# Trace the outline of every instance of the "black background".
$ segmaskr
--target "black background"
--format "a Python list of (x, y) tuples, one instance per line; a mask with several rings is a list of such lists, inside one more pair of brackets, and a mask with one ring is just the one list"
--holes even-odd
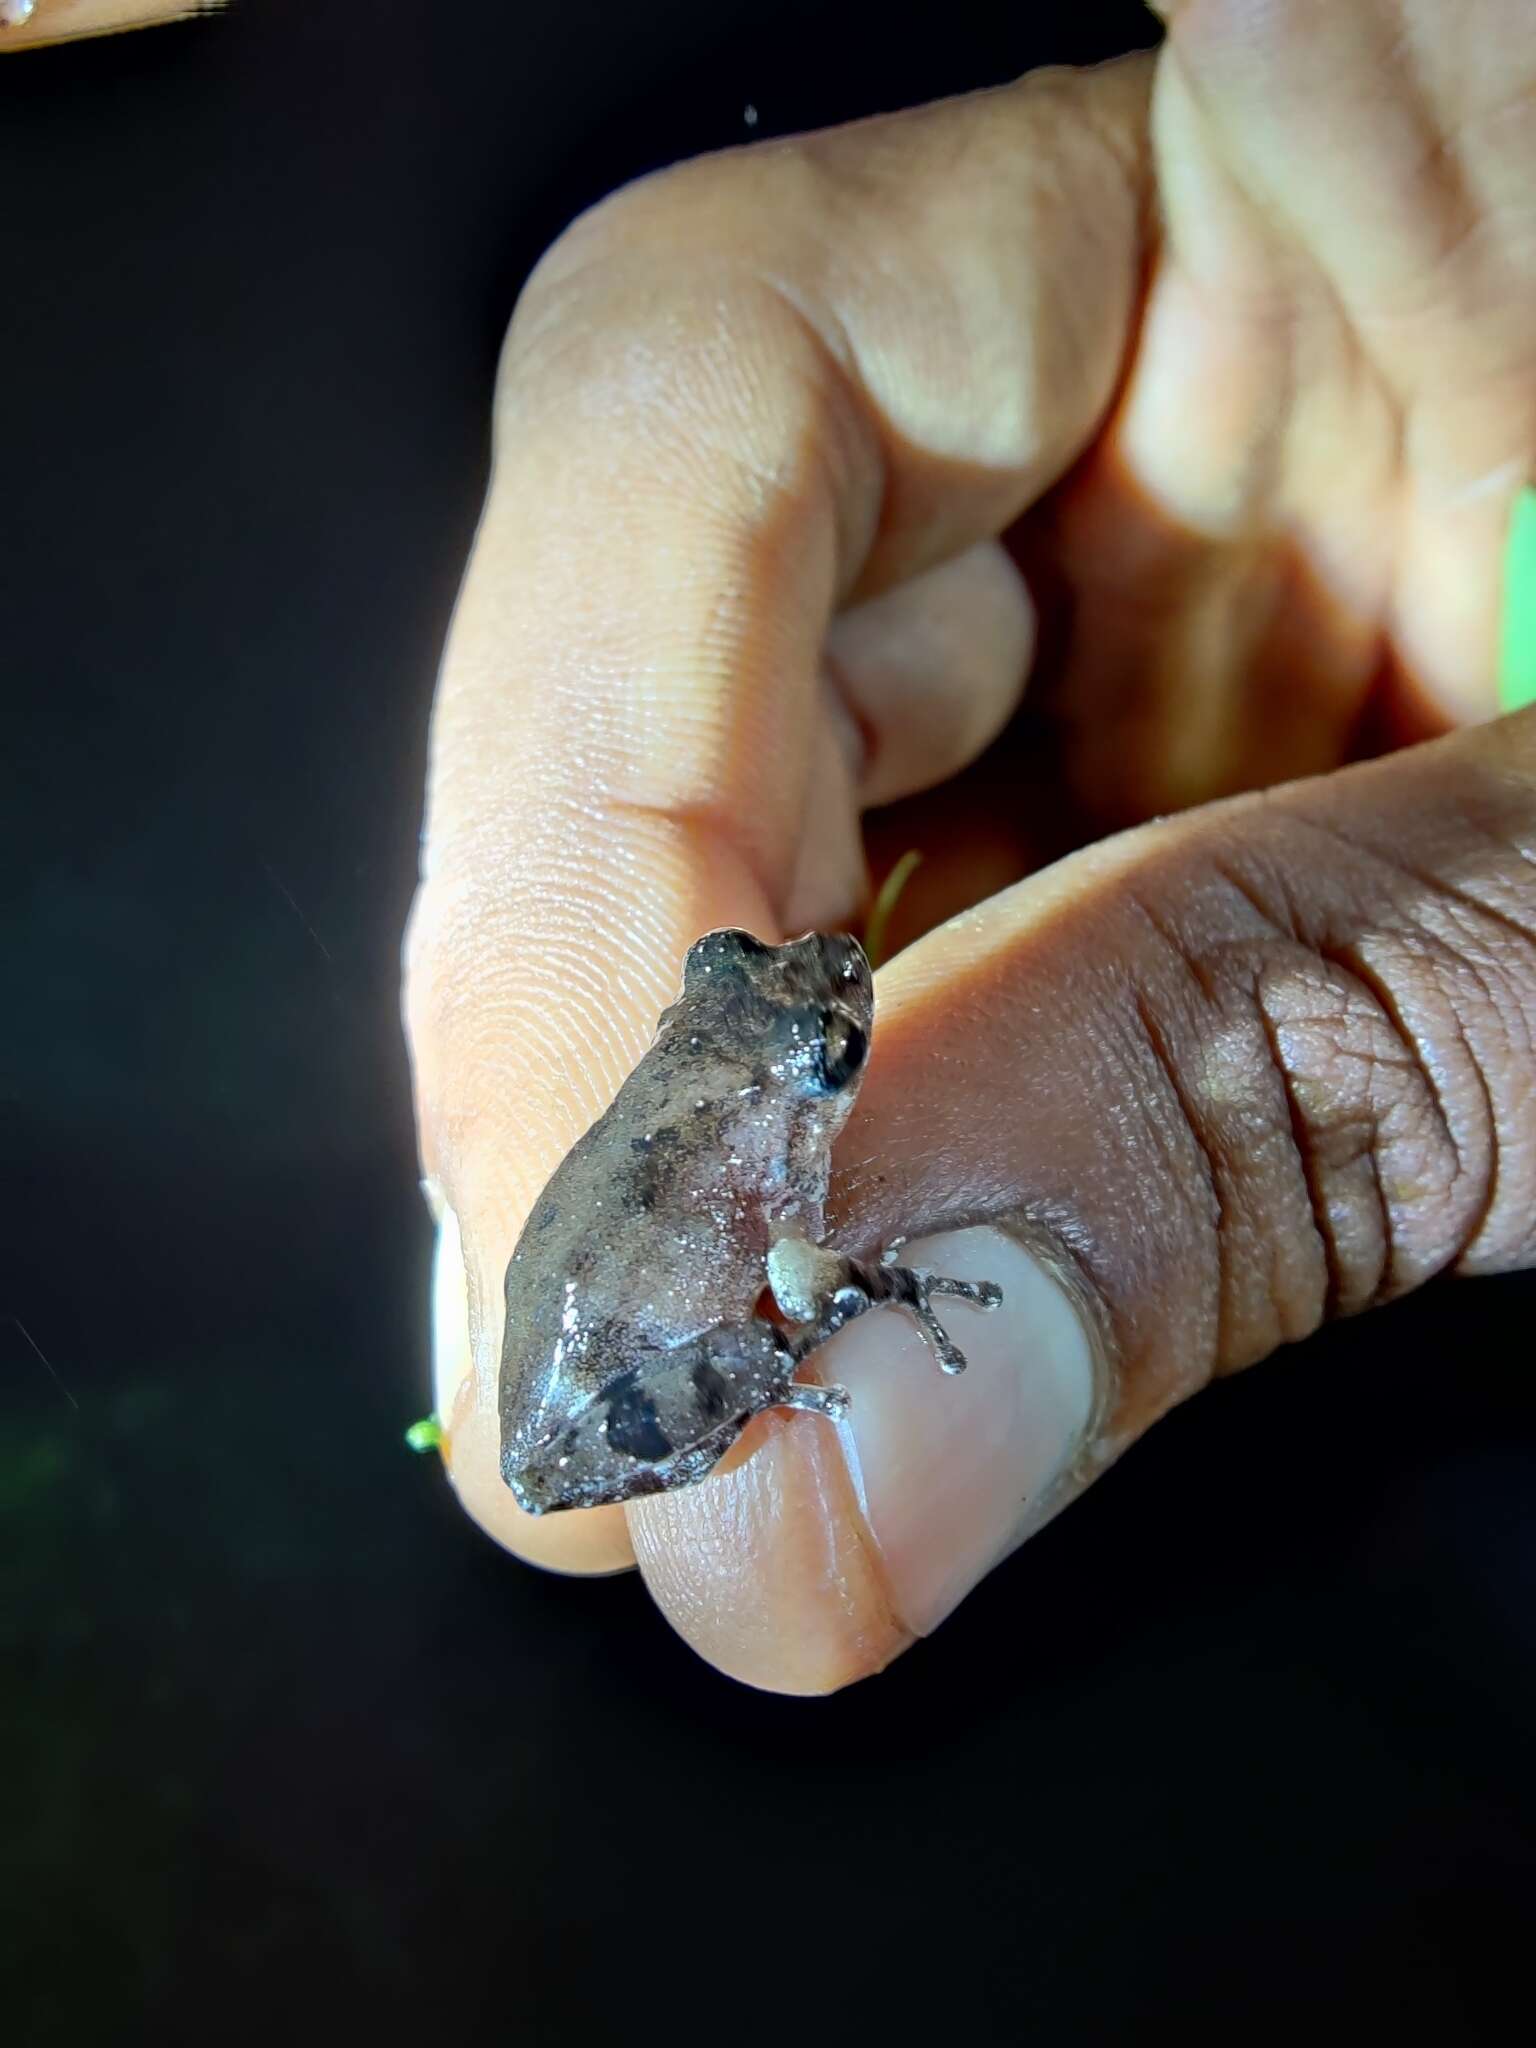
[(0, 63), (0, 661), (4, 671), (3, 1504), (4, 1800), (16, 1881), (4, 1913), (4, 2032), (29, 2043), (343, 2038), (841, 2038), (852, 2032), (1055, 2043), (1139, 2039), (1157, 2023), (1258, 2036), (1355, 2021), (1399, 2038), (1492, 2039), (1503, 2000), (1521, 2012), (1536, 1882), (1536, 1387), (1530, 1281), (1440, 1288), (1214, 1391), (1177, 1416), (888, 1675), (824, 1703), (759, 1697), (712, 1674), (659, 1621), (636, 1579), (566, 1583), (511, 1564), (457, 1513), (434, 1459), (411, 1460), (399, 1432), (424, 1407), (429, 1230), (418, 1196), (396, 993), (399, 936), (412, 886), (429, 687), (482, 490), (494, 355), (520, 277), (572, 212), (628, 175), (700, 149), (798, 128), (1001, 80), (1044, 58), (1087, 60), (1150, 38), (1141, 8), (841, 7), (834, 44), (821, 6), (567, 0), (246, 0), (226, 19)]

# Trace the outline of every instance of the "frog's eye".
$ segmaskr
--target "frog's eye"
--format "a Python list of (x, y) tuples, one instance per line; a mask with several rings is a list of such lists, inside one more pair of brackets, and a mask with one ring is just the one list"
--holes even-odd
[(866, 1058), (868, 1043), (866, 1032), (843, 1012), (828, 1010), (822, 1013), (820, 1021), (820, 1059), (822, 1083), (827, 1093), (836, 1093), (845, 1088), (859, 1072)]

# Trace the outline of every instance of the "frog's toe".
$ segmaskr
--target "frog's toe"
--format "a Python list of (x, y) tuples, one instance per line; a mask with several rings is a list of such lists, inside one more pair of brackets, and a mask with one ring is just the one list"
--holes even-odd
[(852, 1399), (847, 1390), (840, 1386), (823, 1386), (802, 1382), (793, 1382), (785, 1390), (777, 1405), (783, 1408), (820, 1415), (833, 1420), (839, 1420), (848, 1413)]

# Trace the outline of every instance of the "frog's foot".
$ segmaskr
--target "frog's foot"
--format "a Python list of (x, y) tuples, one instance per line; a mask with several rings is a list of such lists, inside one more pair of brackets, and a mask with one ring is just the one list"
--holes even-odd
[(878, 1263), (840, 1258), (820, 1250), (816, 1255), (822, 1265), (817, 1277), (825, 1283), (813, 1316), (807, 1318), (790, 1334), (790, 1349), (797, 1360), (807, 1357), (848, 1322), (872, 1308), (891, 1302), (904, 1308), (915, 1318), (944, 1372), (956, 1374), (966, 1369), (966, 1358), (939, 1321), (932, 1306), (932, 1296), (950, 1297), (989, 1310), (1002, 1301), (1002, 1290), (994, 1283), (968, 1281), (941, 1276), (891, 1262), (892, 1246)]
[(872, 1305), (883, 1299), (903, 1306), (918, 1324), (943, 1371), (955, 1375), (965, 1370), (968, 1360), (937, 1318), (930, 1300), (935, 1295), (961, 1300), (986, 1310), (1000, 1305), (1003, 1291), (995, 1283), (967, 1281), (928, 1273), (915, 1268), (882, 1260), (877, 1267), (862, 1269), (855, 1283), (872, 1295)]

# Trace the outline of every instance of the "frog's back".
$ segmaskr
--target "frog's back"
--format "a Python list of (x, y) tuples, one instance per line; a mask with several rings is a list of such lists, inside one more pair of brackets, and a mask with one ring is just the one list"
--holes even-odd
[(682, 1101), (666, 1062), (637, 1067), (609, 1109), (566, 1156), (535, 1203), (507, 1268), (500, 1396), (503, 1446), (539, 1435), (551, 1413), (575, 1408), (644, 1354), (685, 1341), (723, 1318), (749, 1314), (762, 1284), (762, 1245), (738, 1193), (721, 1184), (720, 1087), (702, 1093), (696, 1072)]

